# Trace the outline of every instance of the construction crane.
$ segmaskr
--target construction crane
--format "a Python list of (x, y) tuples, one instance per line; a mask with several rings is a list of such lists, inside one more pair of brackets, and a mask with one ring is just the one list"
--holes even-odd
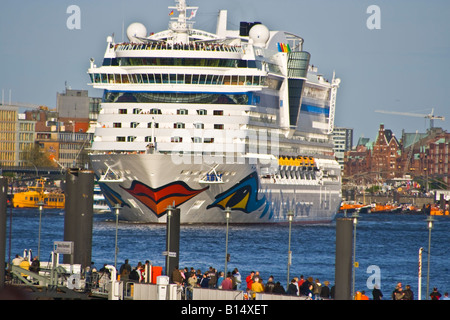
[(329, 120), (328, 125), (328, 133), (330, 134), (333, 132), (334, 126), (335, 109), (336, 103), (336, 98), (337, 90), (341, 81), (339, 78), (335, 78), (335, 72), (333, 72), (333, 77), (331, 85), (330, 100)]
[(434, 113), (434, 108), (432, 108), (430, 114), (422, 114), (406, 112), (400, 112), (381, 110), (375, 110), (375, 112), (382, 113), (391, 114), (409, 116), (416, 117), (420, 117), (431, 120), (430, 121), (430, 129), (434, 127), (434, 120), (440, 120), (445, 121), (445, 117), (441, 116), (435, 116)]

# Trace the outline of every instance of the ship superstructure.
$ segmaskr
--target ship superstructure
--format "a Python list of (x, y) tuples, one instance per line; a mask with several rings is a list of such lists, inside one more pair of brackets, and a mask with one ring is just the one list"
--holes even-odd
[(239, 31), (226, 30), (227, 10), (219, 11), (216, 34), (195, 29), (192, 21), (199, 8), (187, 6), (184, 0), (178, 0), (175, 7), (169, 7), (171, 20), (167, 30), (149, 35), (144, 25), (135, 22), (127, 28), (128, 43), (116, 43), (113, 37), (107, 37), (107, 46), (102, 65), (98, 67), (92, 58), (88, 72), (94, 87), (105, 91), (92, 146), (91, 160), (101, 188), (110, 205), (121, 204), (120, 217), (129, 221), (165, 223), (167, 206), (181, 208), (181, 223), (220, 223), (225, 221), (224, 209), (230, 208), (233, 223), (273, 223), (286, 221), (288, 212), (293, 212), (295, 222), (314, 222), (331, 221), (340, 203), (340, 168), (334, 157), (330, 135), (333, 129), (336, 94), (340, 81), (334, 77), (329, 82), (309, 64), (310, 54), (303, 50), (303, 40), (300, 36), (282, 31), (270, 31), (264, 24), (241, 22)]

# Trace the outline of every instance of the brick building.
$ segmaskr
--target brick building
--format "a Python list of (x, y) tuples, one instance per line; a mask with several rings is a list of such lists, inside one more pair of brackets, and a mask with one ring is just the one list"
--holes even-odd
[(371, 143), (368, 139), (361, 139), (353, 150), (346, 152), (344, 158), (344, 182), (358, 185), (375, 184), (379, 185), (393, 180), (397, 178), (404, 178), (418, 181), (426, 187), (447, 189), (450, 178), (449, 165), (449, 151), (450, 134), (440, 128), (432, 128), (425, 133), (402, 133), (401, 141), (398, 141), (392, 131), (387, 129), (381, 123), (375, 142)]
[(377, 138), (373, 146), (371, 157), (371, 163), (370, 172), (374, 173), (377, 179), (384, 181), (398, 177), (398, 163), (401, 156), (400, 144), (391, 130), (385, 129), (384, 124), (380, 124)]

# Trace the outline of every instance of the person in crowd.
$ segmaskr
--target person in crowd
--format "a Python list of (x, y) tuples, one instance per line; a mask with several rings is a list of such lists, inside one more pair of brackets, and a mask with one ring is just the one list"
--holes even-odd
[(212, 267), (211, 266), (208, 272), (208, 276), (209, 280), (208, 283), (208, 288), (212, 289), (216, 287), (217, 279), (217, 275), (216, 270)]
[(203, 288), (208, 288), (209, 283), (208, 272), (206, 272), (202, 275), (202, 279), (200, 281), (200, 287)]
[(233, 272), (232, 270), (232, 275), (234, 279), (234, 285), (233, 289), (235, 290), (239, 290), (240, 288), (241, 282), (242, 284), (242, 279), (241, 274), (240, 274), (238, 269), (236, 268), (234, 268)]
[(412, 290), (411, 291), (411, 287), (410, 285), (406, 285), (404, 292), (404, 295), (403, 300), (414, 300), (414, 294)]
[(280, 282), (276, 282), (272, 291), (273, 294), (284, 294), (286, 293), (284, 288), (283, 287)]
[(35, 273), (39, 273), (40, 269), (40, 262), (38, 257), (36, 255), (33, 259), (33, 260), (30, 266), (29, 270)]
[(382, 300), (383, 296), (382, 292), (381, 291), (378, 287), (379, 286), (375, 285), (372, 291), (373, 300)]
[(308, 277), (302, 284), (300, 288), (299, 287), (300, 292), (300, 296), (307, 296), (309, 293), (309, 288), (313, 283), (313, 279), (312, 277)]
[(441, 294), (436, 287), (434, 287), (432, 293), (431, 291), (430, 296), (431, 300), (438, 300), (440, 299), (442, 295)]
[[(26, 257), (20, 262), (19, 267), (26, 270), (29, 270), (30, 266), (30, 264), (27, 257)], [(21, 276), (25, 278), (29, 277), (28, 276), (28, 274), (22, 273), (21, 272)]]
[(294, 279), (293, 278), (288, 286), (286, 294), (287, 293), (289, 295), (297, 295), (298, 289), (297, 290), (296, 280)]
[(219, 277), (217, 281), (217, 284), (216, 285), (218, 289), (222, 289), (222, 283), (225, 278), (224, 273), (225, 272), (221, 271), (219, 273)]
[(393, 292), (392, 293), (392, 300), (396, 300), (397, 293), (400, 291), (402, 292), (403, 291), (402, 289), (402, 285), (399, 281), (399, 284), (398, 282)]
[(272, 275), (270, 276), (269, 276), (268, 280), (265, 285), (264, 290), (265, 293), (273, 293), (273, 289), (275, 285), (274, 278)]
[(324, 281), (323, 285), (320, 292), (320, 298), (323, 299), (328, 299), (330, 298), (330, 294), (329, 281)]
[(179, 284), (177, 285), (182, 285), (183, 281), (183, 279), (182, 274), (181, 276), (182, 270), (180, 273), (180, 269), (179, 271), (178, 266), (175, 266), (172, 272), (172, 283)]
[(366, 294), (365, 291), (361, 291), (361, 300), (369, 300), (369, 298)]
[(249, 275), (246, 278), (247, 288), (246, 286), (247, 291), (251, 290), (251, 286), (253, 282), (253, 280), (255, 273), (254, 271), (251, 271)]
[(12, 264), (16, 266), (19, 266), (23, 259), (24, 258), (19, 255), (17, 253), (15, 257), (12, 261)]
[(330, 290), (330, 298), (334, 300), (335, 298), (335, 285), (333, 285)]
[(122, 264), (119, 270), (120, 278), (120, 280), (124, 282), (124, 286), (125, 286), (127, 281), (128, 281), (130, 273), (131, 273), (132, 269), (128, 259), (127, 258), (124, 262), (124, 264)]
[(264, 292), (264, 286), (261, 278), (257, 277), (255, 277), (251, 286), (252, 298), (254, 300), (256, 296), (256, 293)]
[(298, 281), (298, 285), (299, 289), (299, 291), (301, 287), (305, 281), (304, 276), (305, 275), (300, 275), (300, 277)]
[(227, 274), (227, 277), (223, 280), (222, 285), (222, 290), (231, 290), (233, 289), (231, 277), (231, 273), (229, 271)]
[(401, 287), (397, 288), (397, 289), (394, 294), (394, 300), (404, 300), (405, 294), (402, 287)]
[(198, 286), (196, 274), (195, 272), (191, 272), (190, 275), (190, 276), (187, 281), (186, 295), (186, 299), (188, 300), (192, 300), (193, 294), (193, 289)]
[(319, 279), (316, 278), (315, 282), (313, 284), (313, 299), (319, 299), (322, 286), (322, 285), (319, 280)]
[(308, 287), (308, 289), (306, 293), (307, 298), (308, 300), (312, 300), (313, 298), (313, 291), (314, 287), (312, 282), (311, 282)]

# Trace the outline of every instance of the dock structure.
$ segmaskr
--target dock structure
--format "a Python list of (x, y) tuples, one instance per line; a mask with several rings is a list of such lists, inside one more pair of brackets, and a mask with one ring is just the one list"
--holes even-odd
[(81, 264), (83, 269), (91, 266), (92, 248), (93, 220), (93, 201), (94, 179), (94, 173), (89, 170), (81, 170), (77, 168), (71, 168), (66, 173), (66, 191), (64, 230), (64, 241), (73, 242), (73, 253), (64, 255), (64, 263)]
[(353, 225), (352, 219), (348, 218), (341, 218), (336, 220), (336, 245), (335, 260), (336, 258), (335, 267), (335, 296), (337, 300), (351, 300), (351, 290), (352, 258), (352, 252), (353, 242), (352, 237), (353, 233), (352, 229)]

